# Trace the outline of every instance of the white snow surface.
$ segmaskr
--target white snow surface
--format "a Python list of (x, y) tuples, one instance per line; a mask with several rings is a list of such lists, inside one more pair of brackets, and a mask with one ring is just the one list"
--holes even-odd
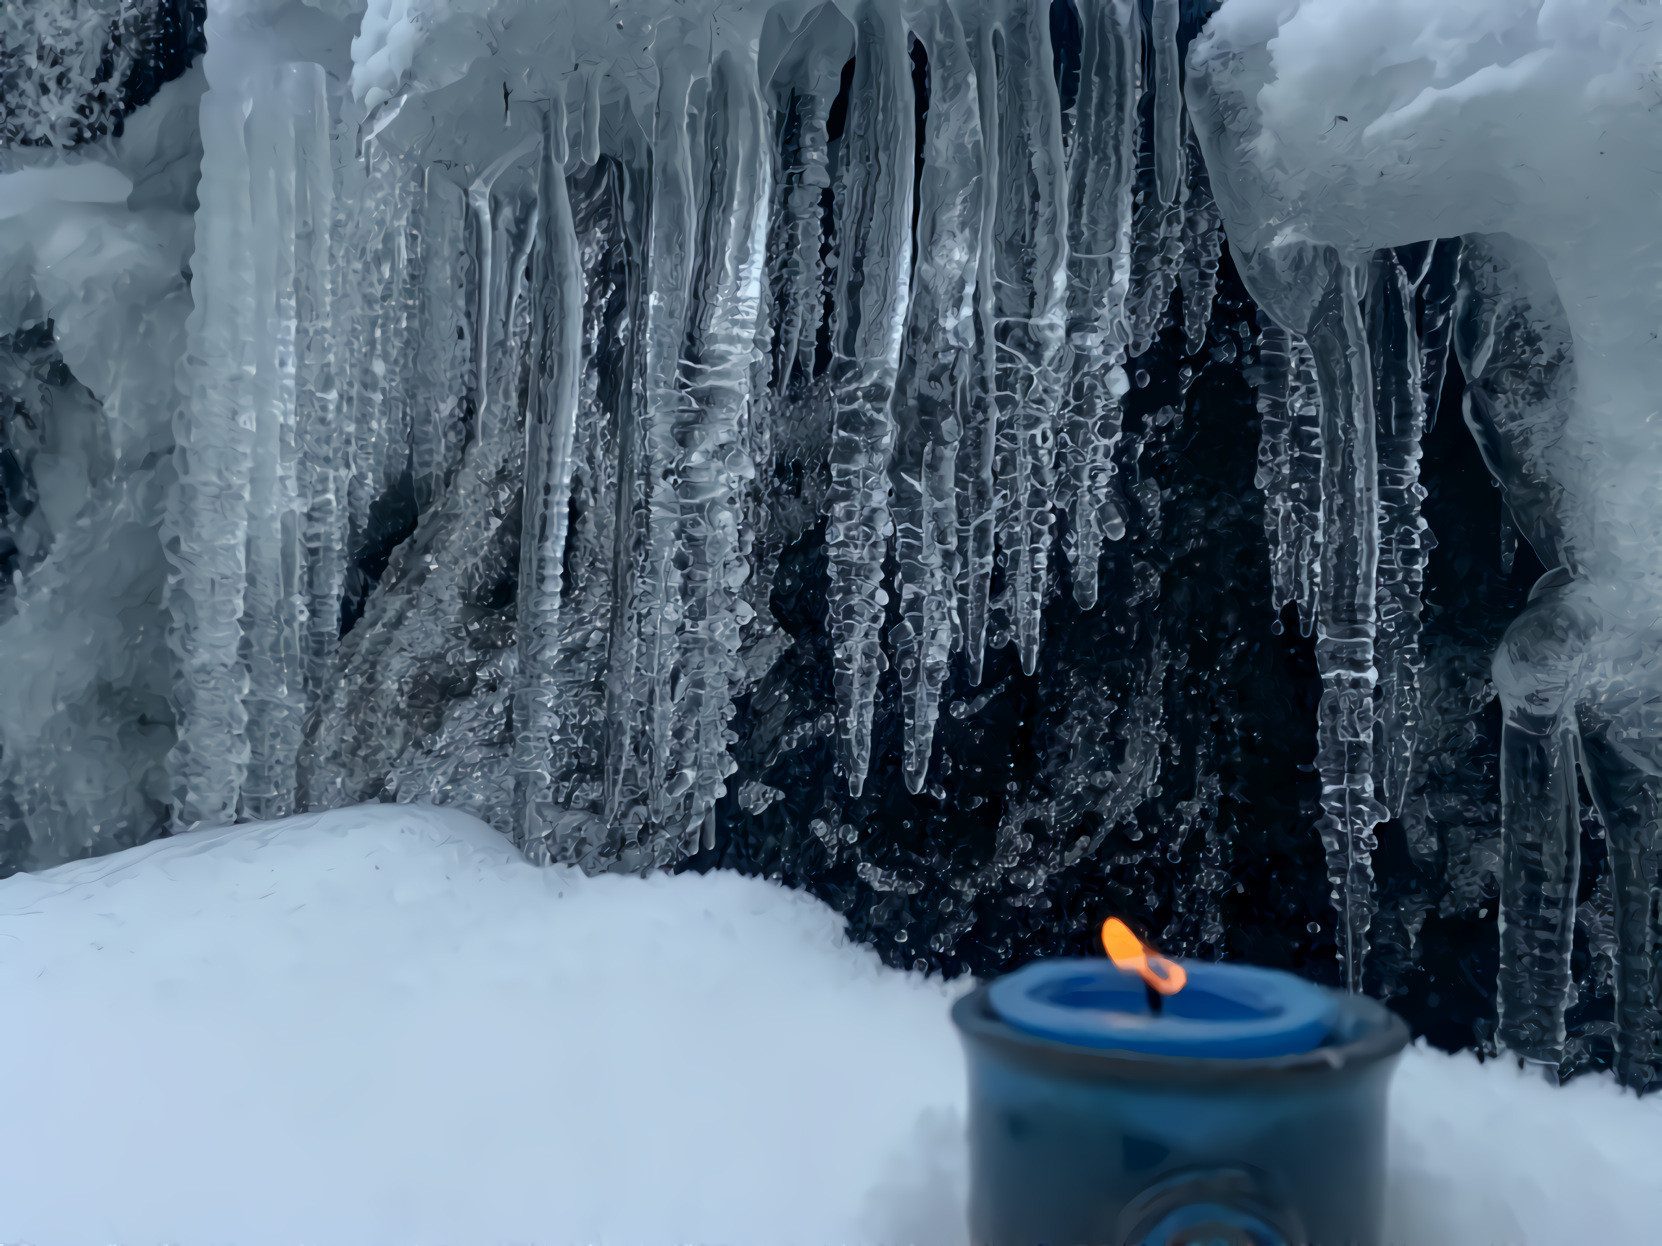
[[(1662, 97), (1662, 25), (1656, 6), (1636, 0), (1227, 0), (1191, 48), (1188, 90), (1232, 249), (1251, 271), (1274, 269), (1276, 249), (1288, 243), (1326, 243), (1352, 259), (1379, 248), (1463, 235), (1506, 235), (1539, 255), (1572, 334), (1577, 382), (1572, 417), (1562, 436), (1542, 449), (1542, 465), (1564, 496), (1557, 509), (1565, 546), (1558, 554), (1605, 610), (1648, 620), (1662, 591), (1662, 544), (1653, 539), (1662, 499), (1653, 475), (1662, 450), (1657, 394), (1662, 387), (1662, 356), (1655, 331), (1662, 250), (1652, 218), (1662, 186), (1662, 131), (1654, 122)], [(1269, 282), (1248, 278), (1256, 298), (1273, 301)], [(1537, 315), (1549, 313), (1537, 292)]]
[[(0, 883), (0, 1068), (0, 1241), (11, 1243), (353, 1243), (961, 1243), (963, 1069), (946, 1008), (959, 987), (883, 968), (870, 950), (848, 942), (837, 914), (807, 896), (735, 874), (595, 878), (527, 865), (498, 834), (465, 814), (390, 804), (195, 833)], [(1662, 1146), (1662, 1098), (1639, 1101), (1597, 1078), (1555, 1089), (1500, 1064), (1412, 1048), (1398, 1073), (1392, 1105), (1390, 1241), (1411, 1243), (1652, 1241), (1662, 1185), (1652, 1158)]]

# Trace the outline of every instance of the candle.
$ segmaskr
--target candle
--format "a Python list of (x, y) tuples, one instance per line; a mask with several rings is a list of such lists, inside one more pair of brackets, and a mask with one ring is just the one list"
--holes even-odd
[(1377, 1243), (1383, 1191), (1386, 1088), (1408, 1031), (1400, 1019), (1365, 997), (1329, 991), (1289, 974), (1247, 965), (1165, 960), (1121, 929), (1104, 932), (1107, 958), (1038, 961), (963, 996), (952, 1009), (966, 1049), (970, 1088), (970, 1230), (974, 1246), (1034, 1246), (1038, 1243), (1144, 1246), (1283, 1246), (1303, 1242)]
[(1185, 961), (1186, 984), (1155, 1009), (1151, 1007), (1143, 978), (1103, 959), (1057, 959), (1036, 962), (991, 984), (990, 1005), (1005, 1022), (1029, 1034), (1089, 1048), (1197, 1058), (1243, 1058), (1284, 1056), (1310, 1051), (1329, 1039), (1339, 1014), (1336, 999), (1316, 985), (1286, 973), (1250, 966)]

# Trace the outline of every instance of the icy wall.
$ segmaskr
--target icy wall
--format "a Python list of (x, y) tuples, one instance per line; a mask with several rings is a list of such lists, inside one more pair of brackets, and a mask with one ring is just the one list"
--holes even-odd
[[(192, 10), (59, 0), (4, 19), (0, 170), (6, 561), (0, 643), (18, 692), (0, 708), (0, 805), (8, 864), (40, 865), (184, 827), (382, 798), (460, 804), (510, 832), (533, 858), (615, 869), (736, 865), (815, 889), (896, 962), (982, 972), (1074, 944), (1107, 906), (1141, 917), (1171, 949), (1293, 965), (1392, 996), (1440, 1042), (1490, 1041), (1498, 970), (1500, 1040), (1534, 1059), (1571, 1066), (1605, 1060), (1614, 1033), (1629, 1081), (1648, 1082), (1657, 1025), (1642, 667), (1651, 540), (1623, 498), (1658, 458), (1611, 414), (1607, 480), (1563, 433), (1632, 398), (1631, 376), (1588, 398), (1586, 349), (1553, 246), (1569, 207), (1531, 234), (1495, 161), (1420, 184), (1504, 124), (1514, 95), (1586, 92), (1618, 112), (1646, 96), (1603, 8), (1579, 23), (1534, 5), (1431, 20), (1407, 0), (1366, 6), (1393, 41), (1346, 41), (1336, 5), (1231, 3), (1197, 39), (1205, 12), (1179, 3), (786, 3), (226, 2), (209, 6), (201, 65)], [(1491, 685), (1488, 659), (1545, 567), (1544, 600), (1512, 626)], [(1504, 487), (1505, 533), (1478, 454)], [(1645, 343), (1611, 338), (1602, 357), (1623, 361)], [(1573, 755), (1598, 802), (1577, 801)]]

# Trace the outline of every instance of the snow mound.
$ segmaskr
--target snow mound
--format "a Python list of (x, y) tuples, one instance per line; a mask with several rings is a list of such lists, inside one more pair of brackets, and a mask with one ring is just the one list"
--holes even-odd
[[(501, 836), (464, 814), (403, 805), (367, 807), (190, 835), (0, 883), (0, 993), (8, 1003), (0, 1060), (10, 1074), (0, 1121), (0, 1241), (33, 1243), (491, 1243), (962, 1243), (962, 1065), (946, 1013), (954, 987), (883, 968), (870, 951), (847, 942), (839, 915), (803, 895), (734, 874), (594, 878), (526, 865)], [(1432, 1243), (1644, 1238), (1662, 1189), (1649, 1159), (1662, 1143), (1662, 1106), (1587, 1080), (1558, 1091), (1497, 1065), (1415, 1049), (1402, 1066), (1394, 1109), (1393, 1240)]]

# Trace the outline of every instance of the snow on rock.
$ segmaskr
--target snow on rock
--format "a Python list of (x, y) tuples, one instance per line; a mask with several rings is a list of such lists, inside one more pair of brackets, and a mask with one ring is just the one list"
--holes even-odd
[[(954, 987), (882, 968), (871, 951), (848, 944), (836, 913), (799, 894), (733, 874), (585, 878), (570, 868), (532, 868), (495, 832), (466, 815), (417, 805), (369, 807), (191, 834), (0, 883), (0, 992), (8, 1002), (0, 1059), (11, 1074), (0, 1119), (0, 1241), (66, 1246), (82, 1243), (586, 1243), (962, 1243), (962, 1067), (946, 1013)], [(1394, 1103), (1391, 1241), (1414, 1242), (1644, 1240), (1662, 1188), (1649, 1158), (1662, 1143), (1662, 1100), (1639, 1101), (1591, 1078), (1558, 1091), (1502, 1065), (1414, 1049), (1403, 1062)]]

